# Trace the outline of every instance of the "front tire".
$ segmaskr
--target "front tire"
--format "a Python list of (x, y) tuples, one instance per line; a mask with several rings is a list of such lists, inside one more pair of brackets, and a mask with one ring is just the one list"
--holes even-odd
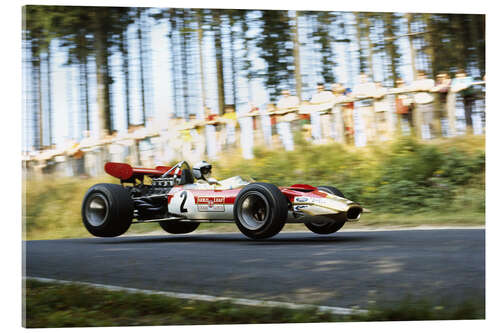
[(190, 233), (197, 229), (200, 224), (201, 223), (193, 222), (178, 222), (174, 221), (170, 222), (165, 222), (165, 221), (159, 223), (163, 230), (171, 234), (185, 234)]
[(286, 221), (288, 212), (288, 202), (286, 198), (275, 185), (267, 183), (251, 183), (241, 190), (236, 198), (234, 208), (234, 217), (237, 226), (242, 233), (248, 237), (254, 239), (262, 239), (272, 237), (281, 231)]
[[(341, 229), (344, 225), (346, 221), (345, 220), (337, 221), (332, 221), (331, 219), (327, 218), (316, 217), (314, 221), (305, 223), (305, 226), (311, 231), (317, 234), (331, 234), (336, 232)], [(330, 186), (318, 186), (317, 188), (322, 191), (344, 198), (345, 197), (341, 191), (334, 187)]]
[(103, 183), (92, 186), (87, 192), (83, 200), (81, 213), (84, 226), (93, 235), (99, 237), (115, 237), (121, 235), (127, 231), (131, 224), (133, 216), (133, 202), (127, 189), (120, 185), (114, 184)]

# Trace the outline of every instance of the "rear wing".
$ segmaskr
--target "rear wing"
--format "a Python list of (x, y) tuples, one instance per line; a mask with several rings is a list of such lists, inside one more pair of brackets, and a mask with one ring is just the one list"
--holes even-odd
[[(165, 173), (172, 167), (164, 166), (158, 166), (153, 169), (149, 168), (133, 167), (128, 164), (124, 163), (111, 162), (107, 162), (104, 167), (105, 172), (114, 177), (119, 179), (123, 182), (134, 182), (136, 178), (142, 180), (144, 176), (148, 176), (152, 178), (160, 177)], [(170, 172), (173, 176), (175, 170)]]

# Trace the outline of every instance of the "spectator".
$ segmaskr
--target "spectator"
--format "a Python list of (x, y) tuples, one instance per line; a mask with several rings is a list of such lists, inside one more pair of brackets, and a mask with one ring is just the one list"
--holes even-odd
[(436, 127), (441, 126), (441, 134), (447, 138), (449, 132), (448, 127), (449, 121), (447, 116), (447, 98), (451, 83), (451, 78), (450, 80), (448, 73), (443, 72), (436, 75), (436, 83), (435, 87), (431, 91), (436, 93), (438, 98), (436, 102), (437, 106), (436, 111), (436, 116), (437, 120), (436, 123)]
[(262, 108), (262, 110), (260, 110), (260, 126), (262, 130), (262, 134), (264, 139), (265, 144), (270, 148), (274, 147), (273, 146), (272, 129), (273, 128), (272, 123), (272, 119), (270, 115), (275, 109), (274, 104), (269, 103), (266, 107), (267, 108)]
[[(468, 132), (472, 127), (472, 110), (474, 102), (475, 96), (475, 92), (472, 86), (473, 81), (472, 77), (467, 76), (466, 72), (461, 68), (456, 74), (454, 78), (451, 83), (451, 91), (455, 93), (461, 100), (463, 104), (466, 125)], [(461, 103), (456, 103), (457, 106)]]
[(403, 133), (410, 133), (413, 123), (412, 117), (413, 113), (413, 101), (410, 95), (405, 93), (406, 89), (404, 79), (398, 78), (396, 82), (397, 86), (395, 90), (396, 94), (395, 102), (398, 127)]
[[(332, 114), (333, 118), (332, 125), (332, 131), (334, 139), (338, 142), (345, 143), (345, 136), (347, 133), (345, 129), (345, 122), (343, 118), (343, 108), (345, 97), (344, 95), (345, 89), (341, 83), (336, 83), (332, 85), (333, 101)], [(350, 116), (352, 124), (352, 113)]]
[(300, 104), (300, 99), (296, 96), (292, 96), (289, 90), (288, 89), (284, 89), (281, 93), (282, 96), (280, 98), (277, 104), (277, 108), (280, 109), (291, 109), (296, 110)]
[(342, 109), (346, 139), (349, 144), (354, 144), (355, 138), (356, 132), (355, 134), (354, 117), (354, 102), (351, 100), (352, 96), (352, 88), (345, 88), (343, 94), (343, 98), (345, 102), (342, 105)]
[(199, 130), (201, 127), (201, 122), (197, 119), (196, 115), (191, 114), (188, 121), (180, 125), (181, 136), (183, 143), (183, 148), (182, 152), (183, 156), (183, 159), (193, 162), (194, 161), (200, 160), (205, 150), (205, 143), (204, 136), (199, 134)]
[(99, 145), (99, 141), (96, 137), (92, 136), (90, 131), (84, 131), (84, 136), (80, 143), (80, 150), (85, 154), (83, 155), (84, 161), (84, 166), (85, 174), (88, 176), (94, 177), (98, 175), (100, 170), (101, 164), (99, 164), (99, 160), (98, 156), (100, 151)]
[(225, 112), (222, 118), (222, 122), (224, 123), (224, 127), (222, 131), (221, 139), (221, 143), (226, 147), (235, 145), (236, 140), (236, 136), (237, 116), (234, 107), (230, 106), (225, 108)]
[(299, 98), (295, 96), (291, 96), (290, 91), (286, 89), (282, 91), (282, 95), (280, 99), (277, 104), (277, 108), (276, 112), (277, 116), (277, 128), (278, 134), (282, 143), (286, 151), (292, 151), (294, 147), (293, 137), (291, 129), (291, 123), (295, 118), (295, 112), (297, 112), (300, 104)]
[(253, 121), (253, 116), (258, 112), (258, 108), (251, 102), (248, 103), (242, 110), (238, 117), (240, 125), (240, 143), (241, 145), (243, 158), (248, 159), (253, 159), (253, 146), (254, 142), (253, 134), (254, 130)]
[(373, 142), (375, 138), (374, 122), (373, 97), (376, 92), (376, 86), (368, 77), (364, 72), (359, 75), (359, 84), (354, 87), (353, 92), (353, 97), (357, 99), (354, 104), (355, 108), (355, 119), (358, 119), (358, 125), (355, 129), (358, 135), (357, 145), (365, 146), (366, 141)]
[(210, 108), (206, 107), (206, 118), (204, 123), (205, 127), (206, 147), (206, 152), (208, 159), (215, 160), (219, 151), (219, 141), (217, 137), (217, 126), (219, 123), (218, 116), (217, 112), (210, 109)]
[(159, 135), (162, 148), (159, 158), (159, 164), (165, 164), (172, 161), (176, 159), (179, 154), (179, 147), (183, 144), (179, 137), (180, 132), (176, 129), (179, 123), (179, 119), (174, 118), (170, 118), (168, 121), (168, 126), (163, 129), (161, 129)]
[(381, 82), (375, 82), (374, 103), (374, 124), (376, 139), (378, 140), (385, 141), (389, 139), (389, 125), (388, 114), (390, 109), (389, 104), (386, 98), (387, 90), (388, 89), (382, 86)]
[(422, 139), (431, 139), (435, 134), (435, 129), (433, 125), (433, 105), (434, 97), (429, 92), (434, 88), (434, 80), (427, 78), (424, 71), (418, 71), (416, 80), (412, 83), (412, 90), (417, 91), (414, 96), (414, 99), (417, 106), (417, 125), (417, 131), (420, 131)]
[(322, 130), (327, 133), (323, 133), (325, 137), (330, 135), (329, 127), (330, 127), (329, 121), (329, 117), (325, 117), (326, 111), (331, 108), (331, 104), (333, 101), (333, 94), (329, 91), (325, 91), (323, 83), (318, 83), (316, 93), (312, 97), (310, 101), (311, 107), (311, 134), (313, 138), (313, 142), (319, 143), (323, 140)]

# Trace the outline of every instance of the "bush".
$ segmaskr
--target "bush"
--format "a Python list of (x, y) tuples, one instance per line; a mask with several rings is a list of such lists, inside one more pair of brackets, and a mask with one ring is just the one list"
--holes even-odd
[[(232, 157), (219, 161), (214, 169), (220, 179), (236, 175), (249, 176), (259, 181), (270, 182), (285, 186), (297, 183), (306, 183), (314, 185), (332, 185), (341, 189), (347, 197), (384, 213), (423, 212), (439, 209), (443, 211), (456, 209), (460, 202), (477, 212), (484, 211), (484, 182), (485, 160), (484, 149), (470, 151), (464, 143), (464, 138), (449, 139), (441, 146), (431, 143), (423, 143), (411, 138), (402, 138), (390, 144), (385, 143), (365, 148), (350, 148), (337, 144), (320, 146), (304, 143), (291, 152), (276, 150), (272, 151), (261, 148), (256, 149), (254, 160), (248, 161)], [(457, 146), (452, 145), (454, 140), (458, 142)]]
[[(315, 185), (331, 185), (337, 187), (350, 199), (358, 202), (377, 214), (403, 214), (406, 219), (409, 214), (446, 213), (457, 216), (462, 212), (484, 215), (485, 203), (485, 162), (484, 141), (476, 137), (461, 137), (433, 143), (422, 143), (410, 138), (403, 138), (391, 143), (384, 143), (363, 148), (355, 148), (337, 144), (315, 145), (305, 142), (296, 146), (296, 151), (271, 150), (260, 147), (255, 150), (256, 158), (250, 161), (243, 160), (240, 156), (226, 156), (214, 164), (214, 177), (221, 179), (237, 175), (251, 177), (256, 180), (284, 186), (300, 183)], [(87, 188), (98, 182), (117, 182), (109, 177), (100, 179), (61, 178), (63, 179), (25, 182), (24, 217), (28, 240), (33, 237), (39, 238), (84, 237), (89, 235), (81, 223), (80, 210), (82, 200)], [(157, 225), (133, 225), (134, 230), (150, 231), (157, 229)]]

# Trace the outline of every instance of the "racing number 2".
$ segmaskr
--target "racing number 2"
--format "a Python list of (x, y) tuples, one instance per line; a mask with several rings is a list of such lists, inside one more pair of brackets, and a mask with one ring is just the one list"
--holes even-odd
[(182, 201), (180, 207), (180, 212), (183, 213), (187, 212), (188, 211), (184, 206), (186, 202), (187, 198), (187, 193), (188, 192), (184, 191), (182, 192), (181, 192), (180, 196), (182, 199)]

